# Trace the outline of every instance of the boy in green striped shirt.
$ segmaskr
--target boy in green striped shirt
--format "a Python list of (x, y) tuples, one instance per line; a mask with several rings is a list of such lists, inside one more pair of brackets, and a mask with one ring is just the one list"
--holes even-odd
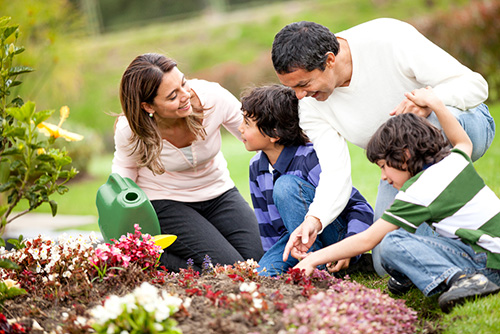
[(296, 243), (287, 245), (284, 255), (285, 261), (291, 251), (292, 256), (302, 259), (296, 267), (311, 273), (317, 265), (330, 263), (366, 252), (380, 243), (380, 249), (382, 266), (391, 276), (388, 285), (391, 292), (404, 293), (414, 284), (427, 296), (443, 292), (437, 301), (444, 312), (449, 312), (453, 306), (475, 297), (488, 295), (500, 291), (500, 200), (475, 171), (471, 160), (472, 144), (463, 128), (431, 89), (427, 87), (405, 94), (408, 99), (423, 108), (428, 108), (434, 111), (449, 141), (453, 146), (452, 150), (440, 131), (423, 118), (410, 113), (393, 117), (380, 127), (370, 140), (367, 149), (367, 158), (381, 168), (382, 177), (400, 191), (389, 209), (368, 230), (308, 255), (300, 239)]

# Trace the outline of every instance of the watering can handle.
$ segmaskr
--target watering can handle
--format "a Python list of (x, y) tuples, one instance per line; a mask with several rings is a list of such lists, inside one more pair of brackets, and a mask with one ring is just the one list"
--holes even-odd
[[(126, 190), (130, 188), (130, 186), (126, 181), (126, 180), (116, 173), (112, 173), (109, 177), (109, 178), (108, 182), (112, 180), (111, 185), (112, 183), (113, 188), (115, 188), (115, 191), (122, 190)], [(116, 188), (115, 186), (116, 184)]]

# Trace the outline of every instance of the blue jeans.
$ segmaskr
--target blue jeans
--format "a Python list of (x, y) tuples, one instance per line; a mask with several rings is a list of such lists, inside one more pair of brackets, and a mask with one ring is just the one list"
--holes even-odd
[[(315, 193), (315, 187), (306, 181), (296, 176), (290, 175), (281, 175), (274, 184), (273, 199), (287, 231), (281, 237), (264, 255), (259, 262), (259, 270), (261, 275), (266, 276), (274, 276), (279, 275), (287, 271), (298, 263), (298, 260), (289, 255), (287, 262), (282, 260), (285, 247), (290, 235), (303, 221), (313, 200)], [(327, 226), (317, 238), (310, 251), (314, 251), (326, 247), (343, 239), (347, 230), (347, 224), (340, 218), (338, 218)]]
[(467, 245), (458, 239), (453, 239), (441, 236), (424, 223), (418, 227), (416, 233), (410, 233), (401, 228), (386, 235), (380, 244), (381, 264), (388, 273), (398, 281), (403, 283), (411, 281), (427, 296), (441, 292), (446, 289), (445, 280), (460, 271), (469, 274), (479, 272), (498, 285), (500, 284), (500, 270), (486, 268), (487, 253), (476, 253), (471, 246)]
[[(455, 116), (467, 133), (473, 144), (472, 160), (475, 161), (480, 158), (484, 154), (491, 144), (495, 135), (495, 123), (489, 112), (488, 108), (484, 103), (474, 108), (464, 111), (458, 109), (453, 107), (447, 107)], [(380, 218), (385, 210), (390, 207), (398, 191), (385, 181), (381, 180), (378, 188), (378, 192), (374, 212), (374, 221)], [(380, 265), (378, 246), (372, 250), (372, 256), (375, 269), (380, 276), (384, 276), (386, 273)], [(440, 125), (435, 114), (432, 112), (428, 119), (432, 124), (441, 129)]]

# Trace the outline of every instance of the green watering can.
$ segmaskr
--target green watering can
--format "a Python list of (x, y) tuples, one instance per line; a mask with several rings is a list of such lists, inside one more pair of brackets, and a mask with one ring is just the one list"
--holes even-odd
[(117, 240), (123, 235), (135, 232), (134, 224), (138, 224), (141, 228), (141, 233), (153, 235), (155, 243), (163, 248), (167, 248), (176, 240), (177, 236), (173, 235), (162, 235), (158, 219), (155, 211), (151, 203), (144, 192), (134, 181), (129, 178), (123, 177), (116, 173), (112, 173), (105, 184), (101, 186), (98, 190), (96, 198), (96, 204), (98, 211), (98, 225), (105, 241), (109, 243), (111, 238)]

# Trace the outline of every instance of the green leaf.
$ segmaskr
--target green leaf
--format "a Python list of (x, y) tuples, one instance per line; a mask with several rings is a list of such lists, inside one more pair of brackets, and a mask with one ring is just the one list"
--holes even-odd
[(17, 86), (18, 86), (23, 82), (19, 81), (13, 81), (9, 79), (10, 80), (7, 80), (6, 84), (7, 88), (11, 88)]
[(33, 114), (35, 113), (35, 105), (36, 104), (31, 101), (29, 101), (20, 107), (16, 108), (9, 108), (6, 110), (8, 114), (12, 116), (18, 120), (25, 123), (29, 123)]
[(9, 69), (8, 76), (10, 77), (25, 73), (33, 72), (34, 70), (33, 68), (25, 66), (15, 66), (17, 67), (12, 67)]
[[(2, 216), (6, 211), (7, 213), (7, 211), (9, 207), (8, 205), (2, 205), (4, 206), (0, 206), (0, 216)], [(3, 184), (1, 185), (0, 186), (1, 186), (5, 185)], [(0, 240), (4, 240), (2, 239), (0, 238)], [(0, 246), (2, 246), (1, 243)], [(2, 245), (5, 246), (5, 245), (6, 244)], [(3, 192), (2, 190), (1, 192)]]
[(35, 124), (36, 125), (37, 125), (43, 122), (49, 118), (54, 112), (54, 110), (44, 110), (42, 111), (38, 111), (33, 114), (32, 119)]
[(9, 106), (15, 106), (19, 107), (23, 105), (24, 103), (24, 102), (22, 98), (18, 96), (19, 97), (17, 97), (10, 102)]
[(1, 156), (13, 155), (17, 155), (22, 153), (22, 149), (21, 151), (17, 146), (13, 146), (13, 147), (6, 148), (1, 154)]
[[(10, 269), (14, 269), (15, 270), (19, 269), (19, 266), (15, 263), (8, 259), (0, 259), (0, 268)], [(5, 246), (5, 242), (4, 240), (3, 246)], [(1, 240), (3, 240), (2, 238)]]
[(8, 26), (4, 28), (3, 35), (3, 40), (5, 40), (9, 37), (18, 29), (19, 25), (14, 25), (12, 26)]
[(25, 51), (25, 48), (21, 46), (22, 47), (15, 47), (15, 49), (14, 54), (17, 55)]
[(3, 137), (20, 138), (24, 138), (28, 135), (26, 135), (26, 131), (23, 127), (17, 126), (19, 127), (12, 127), (6, 128), (3, 135), (5, 136)]
[(0, 27), (6, 25), (9, 21), (10, 23), (11, 18), (12, 17), (6, 16), (4, 16), (0, 18)]
[(4, 159), (0, 161), (0, 184), (6, 183), (10, 175), (10, 162), (6, 159)]
[(67, 192), (68, 192), (69, 188), (68, 190), (68, 187), (64, 186), (58, 186), (57, 188), (57, 192), (61, 195), (62, 195)]
[(58, 204), (54, 200), (50, 200), (49, 203), (51, 208), (52, 216), (56, 216), (57, 212), (57, 208)]

